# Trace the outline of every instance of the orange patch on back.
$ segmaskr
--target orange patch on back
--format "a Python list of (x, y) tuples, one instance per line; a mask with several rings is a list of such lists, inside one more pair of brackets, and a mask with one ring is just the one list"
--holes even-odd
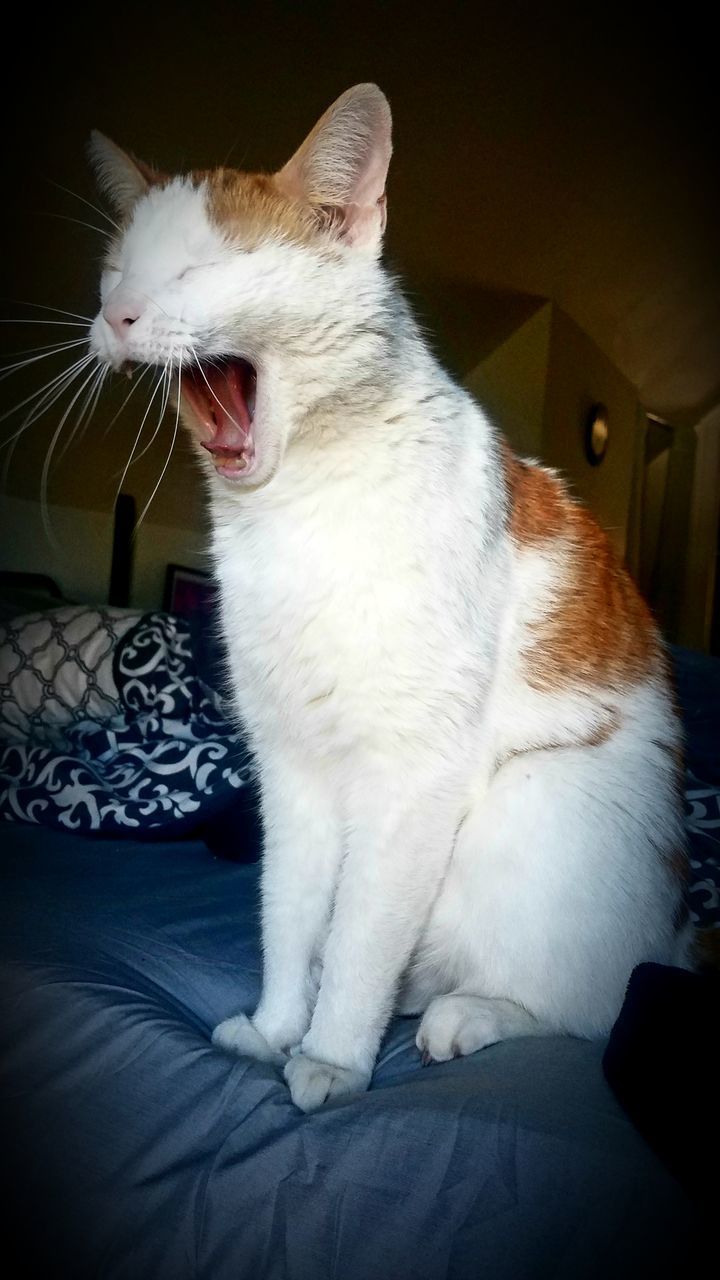
[(514, 541), (521, 545), (532, 544), (560, 535), (563, 530), (568, 500), (560, 482), (547, 471), (519, 460), (506, 444), (503, 448), (503, 458), (510, 504), (509, 530)]
[(548, 550), (556, 559), (564, 578), (545, 618), (533, 628), (533, 640), (525, 653), (528, 683), (538, 689), (556, 689), (571, 683), (623, 688), (651, 676), (664, 674), (664, 663), (656, 626), (647, 607), (604, 533), (589, 513), (572, 499), (561, 479), (538, 466), (520, 461), (506, 448), (504, 458), (509, 501), (508, 532), (518, 548), (548, 544)]

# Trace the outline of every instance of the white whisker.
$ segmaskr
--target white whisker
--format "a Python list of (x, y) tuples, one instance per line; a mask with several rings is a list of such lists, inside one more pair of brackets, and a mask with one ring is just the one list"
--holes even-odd
[(90, 404), (86, 419), (83, 424), (83, 414), (79, 420), (82, 424), (81, 434), (80, 439), (83, 436), (93, 417), (107, 377), (110, 372), (110, 367), (106, 365), (101, 370), (96, 389), (93, 394), (93, 398)]
[(31, 400), (36, 401), (16, 432), (0, 443), (0, 448), (7, 450), (3, 463), (0, 482), (5, 489), (16, 446), (24, 432), (57, 402), (87, 367), (94, 357), (89, 353), (65, 371), (53, 378), (50, 383), (9, 412), (13, 413)]
[(96, 369), (93, 368), (77, 390), (63, 413), (51, 439), (42, 468), (40, 490), (41, 515), (44, 529), (51, 542), (53, 537), (47, 509), (47, 493), (49, 472), (53, 453), (57, 442), (66, 422), (68, 417), (87, 384), (96, 376)]
[(88, 391), (81, 405), (78, 416), (72, 428), (70, 433), (58, 455), (57, 462), (59, 463), (72, 444), (92, 404), (90, 416), (92, 416), (102, 384), (108, 372), (108, 366), (104, 366), (98, 363)]
[(51, 392), (56, 386), (67, 378), (71, 379), (83, 370), (95, 357), (93, 353), (88, 353), (66, 370), (57, 375), (42, 388), (34, 392), (9, 410), (0, 415), (0, 423), (33, 401), (38, 401), (31, 413), (33, 413), (47, 393)]
[[(133, 460), (133, 465), (137, 463), (149, 450), (152, 446), (156, 437), (164, 415), (167, 401), (165, 399), (165, 403), (161, 405), (161, 411), (159, 416), (158, 423), (148, 442)], [(164, 383), (167, 375), (167, 362), (161, 374), (159, 381)]]
[(195, 350), (194, 346), (190, 343), (190, 348), (204, 380), (211, 394), (217, 403), (233, 424), (238, 430), (242, 432), (242, 427), (236, 421), (219, 399), (213, 390), (205, 374), (204, 370)]
[(152, 446), (156, 438), (161, 427), (166, 410), (169, 398), (172, 374), (171, 373), (171, 368), (174, 351), (174, 347), (163, 368), (160, 381), (163, 387), (163, 391), (157, 423), (151, 436), (148, 442), (135, 460), (138, 461)]
[(109, 238), (112, 233), (102, 228), (96, 226), (84, 220), (76, 218), (72, 216), (48, 211), (36, 211), (36, 216), (47, 217), (70, 222), (87, 228), (92, 230), (105, 238)]
[(12, 325), (24, 325), (28, 324), (53, 326), (74, 327), (80, 327), (86, 330), (90, 328), (92, 322), (84, 323), (69, 321), (63, 321), (48, 319), (41, 317), (36, 319), (24, 318), (16, 319), (4, 318), (0, 318), (0, 323)]
[(121, 230), (119, 224), (104, 210), (79, 194), (51, 179), (46, 179), (50, 184), (70, 195), (86, 205), (108, 221), (119, 233)]
[(24, 306), (45, 310), (58, 314), (72, 317), (76, 319), (83, 320), (92, 323), (92, 318), (87, 316), (64, 309), (39, 303), (13, 299), (3, 299), (3, 303), (8, 303), (13, 305)]
[(152, 366), (147, 364), (142, 372), (135, 378), (125, 399), (120, 407), (113, 416), (113, 417), (103, 430), (103, 439), (107, 436), (110, 430), (120, 416), (145, 375)]
[(12, 373), (52, 356), (62, 354), (69, 348), (86, 345), (86, 339), (79, 338), (58, 345), (50, 344), (48, 348), (40, 348), (34, 349), (43, 353), (16, 362), (3, 368), (0, 372), (0, 381)]
[(143, 297), (162, 312), (169, 320), (174, 321), (174, 317), (169, 314), (152, 296), (137, 290), (139, 296)]
[(83, 370), (74, 370), (66, 375), (61, 385), (52, 393), (43, 395), (43, 402), (33, 408), (24, 420), (17, 432), (3, 442), (1, 448), (7, 448), (2, 470), (2, 486), (6, 486), (7, 481), (13, 456), (19, 440), (26, 430), (43, 416), (62, 396), (70, 387), (75, 379), (81, 374)]
[(164, 380), (164, 370), (154, 388), (141, 422), (130, 455), (120, 478), (115, 497), (116, 503), (129, 469), (132, 464), (135, 452), (155, 397), (158, 391), (163, 384)]
[(182, 359), (182, 351), (178, 368), (178, 391), (176, 415), (171, 443), (162, 471), (148, 501), (143, 509), (139, 518), (136, 524), (133, 537), (137, 535), (137, 531), (154, 499), (165, 475), (173, 453), (178, 431), (181, 397)]
[(163, 372), (164, 387), (163, 394), (163, 403), (160, 404), (160, 415), (153, 439), (160, 429), (160, 422), (162, 421), (168, 406), (168, 402), (170, 397), (170, 384), (172, 384), (173, 376), (172, 372), (173, 366), (174, 346), (167, 359)]

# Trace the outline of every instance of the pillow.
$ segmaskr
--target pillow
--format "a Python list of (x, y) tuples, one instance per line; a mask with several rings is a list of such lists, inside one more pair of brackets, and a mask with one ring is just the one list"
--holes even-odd
[(58, 743), (68, 726), (88, 720), (107, 721), (120, 713), (121, 705), (113, 674), (113, 655), (120, 640), (142, 615), (141, 611), (102, 606), (72, 605), (17, 617), (0, 626), (0, 737), (13, 742), (23, 742), (32, 736), (34, 740)]

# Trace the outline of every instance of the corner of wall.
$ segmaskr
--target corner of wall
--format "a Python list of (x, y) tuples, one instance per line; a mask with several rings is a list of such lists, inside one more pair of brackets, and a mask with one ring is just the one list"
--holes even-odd
[[(588, 506), (607, 533), (621, 557), (625, 558), (638, 429), (638, 399), (636, 390), (612, 362), (561, 308), (553, 303), (550, 333), (550, 349), (543, 423), (541, 453), (543, 460), (563, 473), (578, 497)], [(598, 402), (605, 404), (609, 411), (610, 437), (607, 453), (600, 465), (592, 467), (585, 456), (584, 428), (590, 408)]]
[(552, 303), (545, 302), (507, 338), (466, 375), (463, 383), (494, 423), (500, 428), (510, 444), (519, 454), (537, 456), (541, 453), (542, 431), (550, 341)]

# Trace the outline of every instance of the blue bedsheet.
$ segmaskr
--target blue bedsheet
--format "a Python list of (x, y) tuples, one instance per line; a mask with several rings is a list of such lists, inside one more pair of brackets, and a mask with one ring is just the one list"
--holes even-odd
[(3, 1149), (6, 1165), (4, 1254), (24, 1259), (27, 1276), (148, 1280), (564, 1280), (681, 1275), (687, 1234), (696, 1231), (695, 1211), (616, 1104), (601, 1072), (602, 1044), (559, 1038), (517, 1040), (450, 1063), (422, 1068), (414, 1046), (415, 1020), (396, 1020), (385, 1039), (371, 1090), (306, 1116), (297, 1111), (276, 1068), (227, 1056), (210, 1045), (210, 1028), (239, 1007), (252, 1010), (261, 984), (257, 928), (257, 869), (213, 857), (201, 842), (104, 841), (101, 857), (93, 840), (32, 825), (7, 825), (2, 832), (0, 907)]

